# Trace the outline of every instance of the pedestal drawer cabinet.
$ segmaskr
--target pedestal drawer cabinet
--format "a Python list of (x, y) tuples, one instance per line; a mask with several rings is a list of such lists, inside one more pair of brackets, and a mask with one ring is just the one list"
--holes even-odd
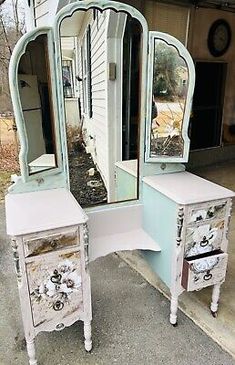
[[(146, 254), (153, 268), (170, 289), (171, 293), (171, 309), (170, 322), (176, 325), (177, 317), (178, 296), (185, 290), (189, 291), (198, 290), (208, 286), (213, 286), (211, 309), (212, 314), (216, 316), (221, 285), (225, 280), (228, 257), (227, 253), (229, 221), (231, 212), (233, 192), (229, 190), (187, 172), (179, 172), (170, 174), (148, 177), (144, 178), (144, 186), (143, 191), (145, 208), (145, 229), (158, 243), (161, 248), (161, 252), (157, 254)], [(149, 211), (153, 211), (150, 217)]]
[(88, 269), (88, 241), (87, 216), (67, 189), (54, 189), (56, 190), (19, 194), (11, 194), (6, 197), (7, 231), (11, 238), (19, 290), (23, 322), (30, 365), (37, 365), (34, 344), (34, 338), (41, 331), (61, 330), (79, 320), (84, 322), (85, 349), (90, 352), (92, 346), (91, 337), (91, 308), (90, 279)]

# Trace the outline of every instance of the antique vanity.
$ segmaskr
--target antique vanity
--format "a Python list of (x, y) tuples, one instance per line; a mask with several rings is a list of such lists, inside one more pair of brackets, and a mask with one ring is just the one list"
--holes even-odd
[(176, 325), (177, 299), (182, 290), (197, 290), (209, 285), (214, 286), (211, 308), (214, 315), (217, 311), (220, 285), (225, 279), (227, 260), (227, 233), (233, 192), (211, 183), (185, 171), (184, 163), (188, 162), (189, 146), (188, 129), (195, 78), (193, 62), (185, 47), (169, 34), (148, 31), (146, 20), (136, 9), (121, 3), (99, 0), (72, 2), (59, 12), (52, 27), (38, 28), (24, 35), (15, 48), (10, 67), (10, 85), (21, 148), (19, 156), (22, 176), (16, 178), (6, 198), (7, 232), (12, 241), (27, 347), (31, 365), (37, 365), (33, 340), (39, 331), (61, 330), (78, 320), (84, 321), (85, 349), (91, 351), (91, 295), (88, 262), (115, 251), (140, 249), (159, 277), (169, 286), (172, 295), (170, 322)]

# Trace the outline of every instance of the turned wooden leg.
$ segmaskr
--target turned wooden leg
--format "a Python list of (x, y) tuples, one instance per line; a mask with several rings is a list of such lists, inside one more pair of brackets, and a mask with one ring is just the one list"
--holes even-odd
[(171, 302), (170, 311), (171, 309), (170, 318), (170, 323), (174, 326), (178, 325), (177, 324), (177, 317), (178, 301), (178, 296), (171, 296)]
[(36, 355), (35, 348), (35, 343), (34, 339), (27, 340), (26, 338), (27, 351), (29, 358), (29, 364), (32, 365), (37, 365)]
[(212, 312), (213, 317), (215, 317), (217, 316), (218, 306), (220, 294), (220, 289), (221, 285), (220, 284), (216, 284), (215, 286), (214, 284), (212, 295), (211, 310), (211, 314)]
[(89, 352), (90, 352), (92, 348), (91, 331), (91, 322), (84, 322), (84, 336), (85, 340), (84, 342), (86, 351)]

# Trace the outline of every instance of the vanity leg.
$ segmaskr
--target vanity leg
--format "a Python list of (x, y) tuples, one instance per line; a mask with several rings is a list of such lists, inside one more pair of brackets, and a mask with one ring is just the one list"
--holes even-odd
[(174, 326), (178, 325), (177, 324), (177, 317), (178, 301), (178, 296), (173, 296), (172, 294), (171, 298), (171, 302), (170, 311), (171, 309), (170, 318), (170, 323)]
[(212, 295), (212, 300), (210, 310), (211, 308), (211, 313), (213, 317), (217, 317), (217, 313), (219, 300), (220, 294), (220, 289), (221, 285), (220, 284), (216, 284), (215, 286), (214, 284)]
[(84, 336), (85, 340), (84, 342), (86, 351), (89, 352), (91, 351), (92, 347), (91, 330), (91, 323), (90, 321), (88, 322), (84, 322)]
[(35, 340), (33, 339), (26, 339), (27, 351), (29, 359), (29, 364), (32, 365), (37, 365), (36, 355), (35, 348)]

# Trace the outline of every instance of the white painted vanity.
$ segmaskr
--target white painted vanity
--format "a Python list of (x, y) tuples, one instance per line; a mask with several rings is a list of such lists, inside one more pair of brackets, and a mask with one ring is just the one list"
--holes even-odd
[(10, 194), (6, 196), (6, 209), (7, 231), (11, 239), (19, 292), (23, 322), (30, 365), (37, 365), (34, 343), (34, 339), (39, 332), (61, 330), (79, 320), (84, 321), (85, 350), (90, 351), (92, 347), (91, 336), (91, 318), (92, 320), (90, 281), (88, 269), (88, 232), (87, 223), (88, 217), (77, 203), (71, 193), (66, 189), (54, 189), (30, 193)]
[(225, 279), (227, 260), (227, 238), (232, 192), (186, 172), (183, 163), (187, 163), (190, 144), (188, 129), (195, 79), (194, 64), (187, 50), (179, 41), (167, 34), (148, 31), (147, 23), (142, 14), (129, 5), (112, 1), (73, 1), (59, 11), (52, 27), (37, 28), (23, 36), (15, 48), (10, 67), (10, 86), (21, 149), (19, 155), (21, 174), (10, 188), (6, 199), (7, 233), (11, 237), (18, 281), (26, 340), (31, 365), (37, 365), (33, 338), (41, 331), (60, 330), (80, 319), (84, 322), (85, 349), (91, 351), (91, 298), (88, 262), (116, 251), (140, 249), (150, 265), (170, 289), (172, 294), (170, 322), (176, 325), (178, 297), (183, 290), (197, 290), (209, 285), (214, 285), (211, 308), (214, 315), (217, 311), (220, 285)]
[(212, 314), (216, 317), (218, 306), (220, 286), (225, 281), (228, 256), (227, 252), (229, 223), (231, 212), (233, 192), (185, 171), (177, 173), (145, 177), (143, 180), (144, 184), (144, 228), (159, 244), (162, 251), (158, 254), (145, 252), (145, 254), (155, 271), (171, 290), (171, 309), (170, 322), (175, 325), (177, 321), (178, 296), (185, 290), (189, 291), (198, 290), (208, 286), (214, 286), (211, 307)]

